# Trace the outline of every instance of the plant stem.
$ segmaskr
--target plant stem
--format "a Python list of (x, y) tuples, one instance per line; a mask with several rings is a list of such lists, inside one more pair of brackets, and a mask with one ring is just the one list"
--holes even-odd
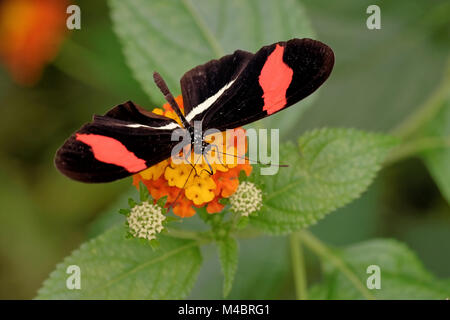
[(200, 241), (211, 240), (207, 233), (203, 232), (198, 232), (185, 230), (179, 229), (172, 228), (168, 229), (168, 235), (175, 238), (188, 239)]
[(233, 234), (239, 239), (249, 239), (261, 236), (263, 236), (263, 233), (260, 231), (256, 229), (251, 226), (247, 226), (245, 229), (241, 230), (236, 230)]
[(412, 135), (419, 129), (428, 121), (432, 119), (444, 104), (443, 105), (443, 100), (447, 98), (450, 93), (450, 56), (447, 60), (446, 66), (443, 78), (440, 85), (421, 107), (420, 107), (409, 117), (405, 120), (392, 131), (392, 134), (404, 139)]
[(295, 232), (290, 234), (290, 245), (291, 253), (292, 265), (296, 295), (297, 300), (304, 300), (308, 299), (307, 294), (307, 280), (304, 261), (303, 250), (299, 233)]
[(323, 260), (327, 260), (343, 273), (354, 286), (365, 298), (370, 300), (374, 300), (375, 298), (357, 276), (346, 264), (341, 258), (333, 253), (328, 247), (312, 234), (308, 231), (304, 230), (298, 234), (305, 245), (321, 258)]
[(450, 148), (450, 137), (424, 137), (403, 144), (392, 150), (392, 151), (384, 161), (384, 166), (388, 166), (392, 164), (419, 154), (424, 151), (442, 148)]

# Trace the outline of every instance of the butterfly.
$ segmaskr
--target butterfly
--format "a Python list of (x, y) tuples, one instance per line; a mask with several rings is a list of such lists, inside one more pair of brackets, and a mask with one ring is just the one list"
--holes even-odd
[(56, 153), (55, 164), (58, 170), (70, 178), (87, 183), (109, 182), (135, 174), (170, 157), (171, 151), (178, 142), (171, 139), (173, 131), (179, 129), (186, 129), (193, 141), (199, 138), (194, 136), (193, 124), (197, 121), (201, 122), (202, 130), (215, 129), (222, 131), (239, 127), (269, 116), (285, 109), (311, 94), (323, 84), (331, 73), (334, 63), (334, 54), (331, 48), (319, 41), (305, 38), (276, 43), (263, 47), (255, 53), (238, 50), (217, 60), (212, 60), (185, 73), (180, 81), (184, 110), (183, 114), (161, 76), (155, 72), (154, 78), (157, 85), (182, 122), (181, 125), (171, 119), (148, 111), (130, 101), (118, 105), (103, 115), (94, 115), (92, 121), (84, 125), (66, 140)]

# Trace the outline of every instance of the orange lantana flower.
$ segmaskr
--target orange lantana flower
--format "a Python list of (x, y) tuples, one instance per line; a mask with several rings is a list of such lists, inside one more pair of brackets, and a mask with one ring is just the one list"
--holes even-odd
[[(149, 192), (156, 201), (167, 195), (166, 207), (172, 207), (175, 214), (181, 217), (192, 217), (195, 213), (195, 207), (206, 207), (208, 214), (217, 213), (223, 210), (224, 206), (219, 201), (224, 198), (229, 198), (237, 189), (239, 185), (238, 177), (242, 170), (249, 176), (253, 167), (246, 161), (237, 161), (243, 158), (247, 150), (246, 139), (237, 139), (235, 135), (245, 134), (245, 130), (241, 128), (234, 129), (235, 136), (228, 137), (224, 131), (207, 139), (223, 145), (226, 154), (220, 154), (213, 148), (205, 155), (212, 168), (207, 165), (206, 161), (197, 161), (202, 157), (191, 152), (190, 163), (174, 163), (171, 158), (163, 161), (133, 176), (133, 183), (138, 189), (140, 181), (146, 186)], [(162, 109), (153, 109), (154, 113), (168, 117), (180, 123), (180, 120), (167, 102)], [(184, 112), (182, 96), (175, 98), (182, 112)], [(196, 163), (194, 169), (192, 163)]]
[(31, 85), (37, 82), (45, 65), (54, 58), (57, 53), (65, 32), (66, 28), (65, 22), (67, 17), (66, 10), (70, 2), (63, 0), (4, 0), (0, 2), (0, 62), (5, 65), (15, 81), (22, 85)]

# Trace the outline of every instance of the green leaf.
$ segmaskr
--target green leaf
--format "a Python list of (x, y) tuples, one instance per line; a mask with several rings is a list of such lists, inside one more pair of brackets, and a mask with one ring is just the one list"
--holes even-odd
[(238, 244), (235, 238), (229, 237), (218, 241), (217, 243), (219, 254), (219, 258), (221, 265), (224, 278), (223, 292), (223, 296), (227, 297), (230, 292), (232, 288), (234, 278), (236, 273), (238, 262)]
[[(50, 275), (38, 293), (37, 299), (176, 299), (185, 297), (191, 289), (196, 279), (202, 260), (198, 245), (194, 241), (177, 239), (165, 236), (160, 236), (160, 247), (154, 251), (149, 245), (142, 245), (138, 239), (124, 239), (123, 226), (113, 228), (94, 239), (84, 244), (63, 261)], [(66, 272), (68, 265), (78, 265), (81, 270), (81, 290), (69, 290), (66, 286), (66, 281), (69, 276)]]
[[(238, 49), (254, 52), (265, 45), (292, 38), (313, 37), (313, 33), (303, 7), (299, 1), (293, 0), (279, 1), (275, 0), (241, 1), (201, 0), (155, 0), (151, 1), (141, 0), (110, 0), (111, 16), (115, 31), (122, 44), (126, 60), (134, 75), (152, 101), (158, 104), (165, 103), (164, 97), (153, 83), (153, 71), (159, 71), (174, 94), (180, 94), (179, 80), (184, 73), (194, 67), (233, 52)], [(288, 132), (288, 128), (296, 125), (298, 119), (310, 102), (311, 97), (299, 107), (295, 107), (264, 120), (263, 126), (279, 127), (283, 123), (284, 132)]]
[[(164, 208), (167, 201), (168, 196), (165, 196), (161, 197), (161, 198), (157, 200), (157, 205), (161, 207), (162, 208)], [(147, 192), (148, 194), (148, 191)]]
[[(257, 238), (239, 239), (239, 270), (236, 274), (232, 290), (227, 298), (234, 300), (244, 299), (251, 300), (276, 299), (285, 298), (286, 283), (289, 283), (290, 267), (291, 266), (289, 252), (285, 237), (262, 236)], [(221, 275), (221, 269), (216, 247), (207, 245), (201, 248), (204, 256), (204, 262), (196, 284), (188, 299), (223, 299), (223, 291), (220, 285)]]
[(429, 122), (423, 130), (423, 134), (428, 137), (439, 139), (443, 141), (447, 141), (447, 145), (442, 147), (429, 150), (423, 152), (422, 157), (432, 176), (439, 188), (442, 194), (450, 204), (450, 126), (450, 94), (445, 101), (442, 101), (442, 106), (432, 121)]
[[(434, 278), (423, 266), (421, 262), (414, 253), (403, 244), (393, 240), (377, 239), (350, 246), (342, 250), (336, 250), (335, 252), (361, 281), (365, 286), (372, 272), (367, 273), (367, 268), (372, 265), (379, 266), (380, 270), (381, 288), (369, 290), (376, 299), (447, 299), (450, 295), (450, 288), (447, 280), (442, 281)], [(310, 291), (310, 299), (365, 299), (362, 295), (340, 271), (328, 262), (324, 264), (325, 278), (323, 282), (313, 287)]]
[(143, 202), (147, 201), (149, 198), (149, 194), (148, 190), (142, 182), (140, 182), (139, 185), (139, 189), (140, 201)]
[(250, 217), (251, 224), (269, 233), (286, 233), (303, 228), (310, 225), (336, 209), (343, 206), (360, 196), (367, 188), (374, 178), (381, 164), (389, 149), (396, 143), (396, 139), (387, 135), (368, 133), (351, 129), (322, 129), (308, 132), (299, 138), (298, 147), (291, 143), (280, 146), (280, 158), (284, 164), (288, 164), (289, 168), (280, 168), (275, 176), (261, 175), (255, 167), (253, 180), (264, 187), (263, 206), (258, 215)]
[(382, 7), (382, 28), (373, 33), (364, 26), (365, 20), (369, 15), (365, 14), (369, 2), (354, 1), (301, 0), (322, 42), (330, 44), (336, 54), (336, 63), (330, 78), (326, 82), (315, 103), (318, 108), (311, 108), (301, 119), (301, 123), (290, 133), (296, 136), (307, 130), (325, 125), (335, 127), (358, 127), (366, 130), (387, 132), (399, 124), (409, 115), (415, 112), (420, 101), (424, 101), (439, 83), (450, 48), (449, 34), (436, 27), (443, 21), (447, 21), (440, 28), (448, 28), (448, 19), (438, 19), (440, 15), (448, 16), (448, 6), (444, 5), (444, 1), (428, 1), (416, 0), (408, 1), (409, 5), (414, 6), (417, 10), (402, 10), (403, 1), (384, 1)]
[(130, 213), (130, 209), (119, 209), (119, 214), (125, 215), (126, 216)]
[(132, 198), (129, 198), (128, 201), (129, 207), (132, 208), (136, 206), (137, 205), (136, 201)]
[(236, 228), (239, 229), (243, 229), (248, 226), (249, 221), (249, 217), (247, 216), (241, 216), (239, 219), (237, 225), (236, 223)]

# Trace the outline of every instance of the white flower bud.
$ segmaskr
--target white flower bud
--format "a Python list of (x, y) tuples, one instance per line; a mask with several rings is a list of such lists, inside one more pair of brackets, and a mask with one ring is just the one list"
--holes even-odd
[(244, 181), (238, 187), (236, 191), (230, 198), (231, 208), (233, 212), (239, 213), (243, 216), (248, 216), (248, 215), (257, 211), (261, 208), (262, 204), (262, 191), (254, 184), (250, 182)]
[(166, 218), (162, 213), (162, 209), (158, 206), (150, 203), (147, 201), (133, 207), (127, 219), (129, 227), (130, 233), (135, 237), (151, 240), (156, 238), (156, 234), (161, 232), (164, 228), (162, 223)]

